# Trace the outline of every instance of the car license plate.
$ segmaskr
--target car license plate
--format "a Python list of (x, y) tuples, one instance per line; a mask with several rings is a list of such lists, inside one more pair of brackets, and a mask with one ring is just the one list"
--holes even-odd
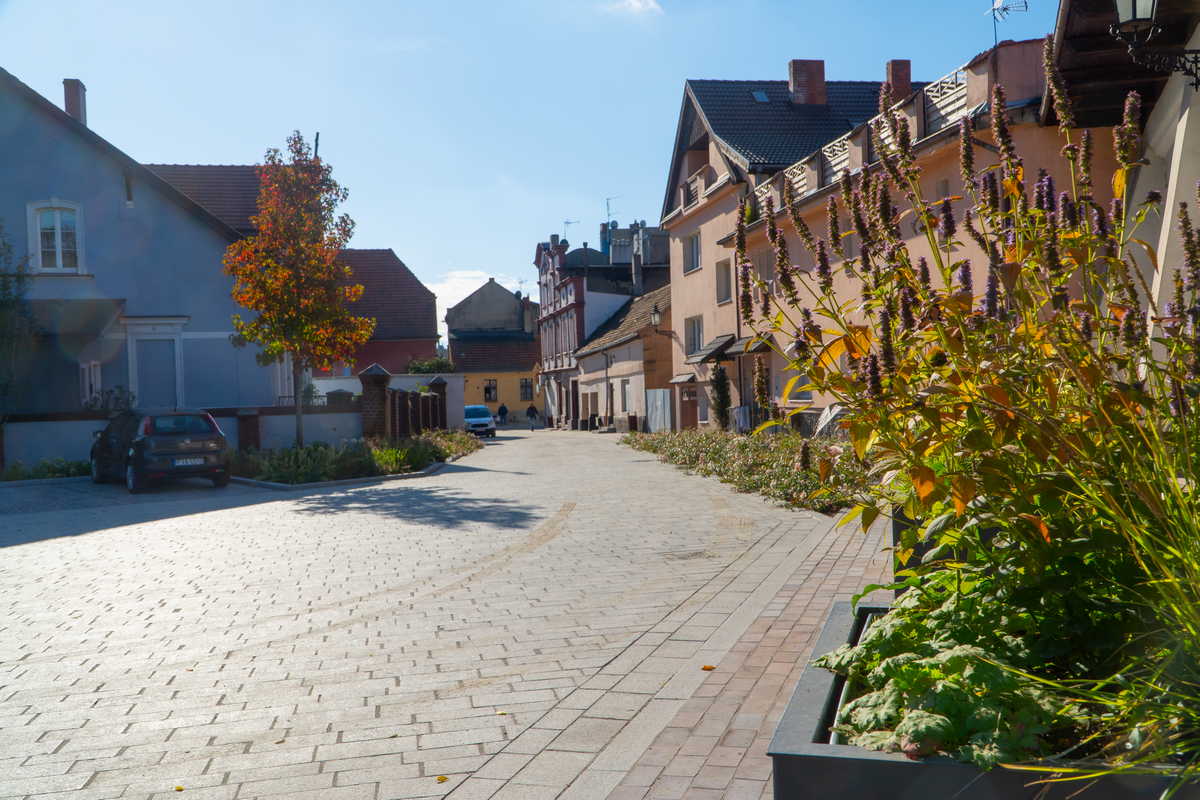
[(202, 465), (206, 462), (203, 457), (190, 457), (188, 458), (178, 458), (174, 459), (174, 466), (195, 466)]

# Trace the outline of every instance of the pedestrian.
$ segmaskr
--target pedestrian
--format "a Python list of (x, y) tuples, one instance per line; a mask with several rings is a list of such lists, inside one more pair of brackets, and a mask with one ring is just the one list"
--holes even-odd
[(527, 419), (529, 423), (529, 428), (531, 432), (535, 430), (535, 425), (539, 415), (536, 407), (531, 403), (527, 409), (526, 412)]
[(498, 409), (498, 413), (500, 424), (506, 424), (509, 411), (505, 404), (501, 403)]

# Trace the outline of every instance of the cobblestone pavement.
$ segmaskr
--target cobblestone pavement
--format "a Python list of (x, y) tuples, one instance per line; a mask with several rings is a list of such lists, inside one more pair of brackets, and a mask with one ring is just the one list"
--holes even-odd
[(599, 434), (513, 431), (434, 476), (355, 489), (303, 494), (175, 488), (105, 507), (76, 484), (40, 488), (34, 502), (0, 494), (0, 573), (0, 798), (305, 798), (334, 800), (445, 797), (450, 800), (639, 797), (760, 796), (766, 789), (762, 744), (825, 602), (860, 579), (867, 538), (831, 529), (827, 517), (784, 510), (656, 462)]

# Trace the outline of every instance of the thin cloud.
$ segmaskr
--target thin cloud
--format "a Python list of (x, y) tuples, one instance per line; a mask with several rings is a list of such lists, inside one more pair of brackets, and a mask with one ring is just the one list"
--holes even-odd
[(634, 15), (659, 15), (665, 13), (658, 0), (619, 0), (606, 6), (607, 10), (615, 12), (626, 13)]

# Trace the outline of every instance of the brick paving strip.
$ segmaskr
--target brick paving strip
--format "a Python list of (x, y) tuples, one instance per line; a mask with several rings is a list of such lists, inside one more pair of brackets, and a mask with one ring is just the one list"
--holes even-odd
[[(77, 487), (78, 503), (53, 492), (0, 512), (16, 546), (0, 549), (0, 797), (74, 800), (285, 797), (335, 800), (421, 798), (603, 798), (611, 792), (677, 797), (713, 779), (705, 769), (733, 760), (716, 740), (754, 733), (733, 770), (726, 790), (739, 790), (745, 773), (763, 787), (762, 758), (776, 706), (752, 712), (768, 695), (775, 704), (802, 667), (803, 642), (819, 622), (819, 605), (868, 581), (861, 554), (877, 552), (879, 543), (847, 531), (831, 532), (828, 518), (784, 510), (706, 479), (688, 476), (596, 435), (541, 433), (511, 437), (432, 477), (406, 483), (297, 497), (165, 492), (109, 507), (91, 488)], [(692, 737), (715, 740), (710, 750), (693, 755)]]

